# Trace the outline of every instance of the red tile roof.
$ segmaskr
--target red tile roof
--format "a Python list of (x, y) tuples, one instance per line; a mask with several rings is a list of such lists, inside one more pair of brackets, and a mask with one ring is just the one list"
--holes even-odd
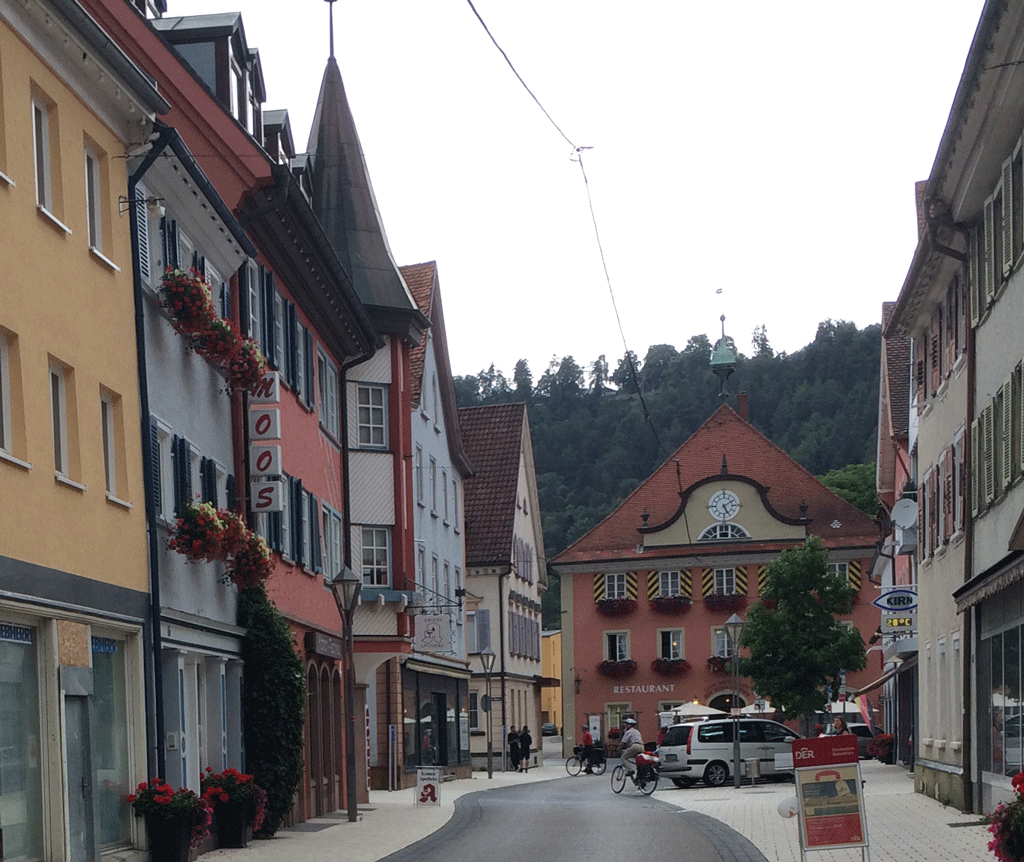
[(506, 563), (512, 560), (513, 529), (516, 510), (518, 481), (527, 406), (523, 403), (509, 404), (462, 408), (458, 412), (465, 447), (474, 471), (473, 475), (466, 478), (464, 495), (466, 547), (467, 568)]
[[(427, 319), (431, 319), (431, 309), (436, 278), (436, 261), (428, 262), (399, 267), (400, 272), (420, 310)], [(419, 404), (427, 338), (425, 337), (410, 350), (411, 392), (412, 404)]]
[[(883, 339), (885, 362), (884, 372), (887, 376), (888, 400), (891, 428), (885, 430), (898, 438), (907, 436), (909, 420), (911, 340), (904, 336), (891, 335)], [(885, 302), (883, 306), (883, 316), (882, 327), (884, 332), (896, 307), (896, 302)]]
[[(874, 521), (820, 483), (814, 476), (744, 420), (730, 406), (722, 406), (667, 460), (616, 509), (605, 519), (552, 560), (553, 565), (578, 563), (608, 559), (638, 560), (666, 555), (666, 548), (648, 548), (641, 555), (636, 553), (644, 509), (649, 512), (649, 524), (653, 526), (669, 520), (680, 508), (680, 495), (695, 483), (721, 472), (723, 457), (727, 458), (728, 474), (747, 477), (768, 487), (767, 498), (773, 508), (782, 516), (794, 519), (802, 518), (801, 503), (806, 501), (809, 532), (820, 536), (826, 547), (862, 547), (872, 545), (877, 540), (878, 529)], [(700, 544), (702, 555), (723, 549), (735, 554), (735, 542), (727, 547)]]

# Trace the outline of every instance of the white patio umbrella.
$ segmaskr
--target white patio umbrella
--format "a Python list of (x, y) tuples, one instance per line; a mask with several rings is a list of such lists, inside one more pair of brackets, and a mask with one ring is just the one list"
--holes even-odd
[(672, 708), (672, 714), (681, 718), (693, 718), (728, 714), (721, 710), (695, 702), (688, 702)]
[(742, 708), (740, 713), (747, 714), (765, 714), (774, 712), (774, 709), (769, 701), (765, 700), (760, 702), (764, 709), (758, 709), (758, 700)]

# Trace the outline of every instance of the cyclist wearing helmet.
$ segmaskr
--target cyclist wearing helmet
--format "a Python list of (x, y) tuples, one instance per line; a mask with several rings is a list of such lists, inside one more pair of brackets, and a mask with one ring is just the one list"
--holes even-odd
[(626, 729), (621, 738), (622, 751), (620, 761), (628, 775), (633, 776), (635, 769), (635, 757), (644, 750), (642, 737), (637, 727), (637, 721), (632, 718), (626, 718), (622, 723)]

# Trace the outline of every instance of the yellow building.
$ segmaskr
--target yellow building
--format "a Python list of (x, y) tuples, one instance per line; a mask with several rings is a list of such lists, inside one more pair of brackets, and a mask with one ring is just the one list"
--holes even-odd
[[(549, 679), (562, 680), (562, 672), (561, 644), (562, 640), (561, 631), (546, 631), (542, 633), (541, 645), (542, 663), (541, 676)], [(556, 724), (561, 730), (563, 723), (561, 703), (562, 699), (562, 692), (560, 687), (548, 687), (541, 688), (541, 714), (543, 722)]]
[(5, 858), (83, 859), (130, 846), (138, 828), (121, 797), (130, 790), (129, 777), (146, 771), (145, 646), (150, 605), (131, 242), (126, 201), (126, 153), (150, 136), (154, 115), (168, 109), (153, 85), (79, 8), (68, 0), (0, 0), (0, 329), (0, 706), (0, 820)]

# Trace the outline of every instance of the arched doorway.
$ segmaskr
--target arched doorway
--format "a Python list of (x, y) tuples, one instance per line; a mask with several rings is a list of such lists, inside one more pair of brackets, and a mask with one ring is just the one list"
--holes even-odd
[(742, 694), (735, 695), (735, 701), (732, 692), (728, 692), (719, 695), (709, 700), (708, 705), (713, 708), (721, 710), (730, 715), (733, 705), (743, 708), (749, 704)]

